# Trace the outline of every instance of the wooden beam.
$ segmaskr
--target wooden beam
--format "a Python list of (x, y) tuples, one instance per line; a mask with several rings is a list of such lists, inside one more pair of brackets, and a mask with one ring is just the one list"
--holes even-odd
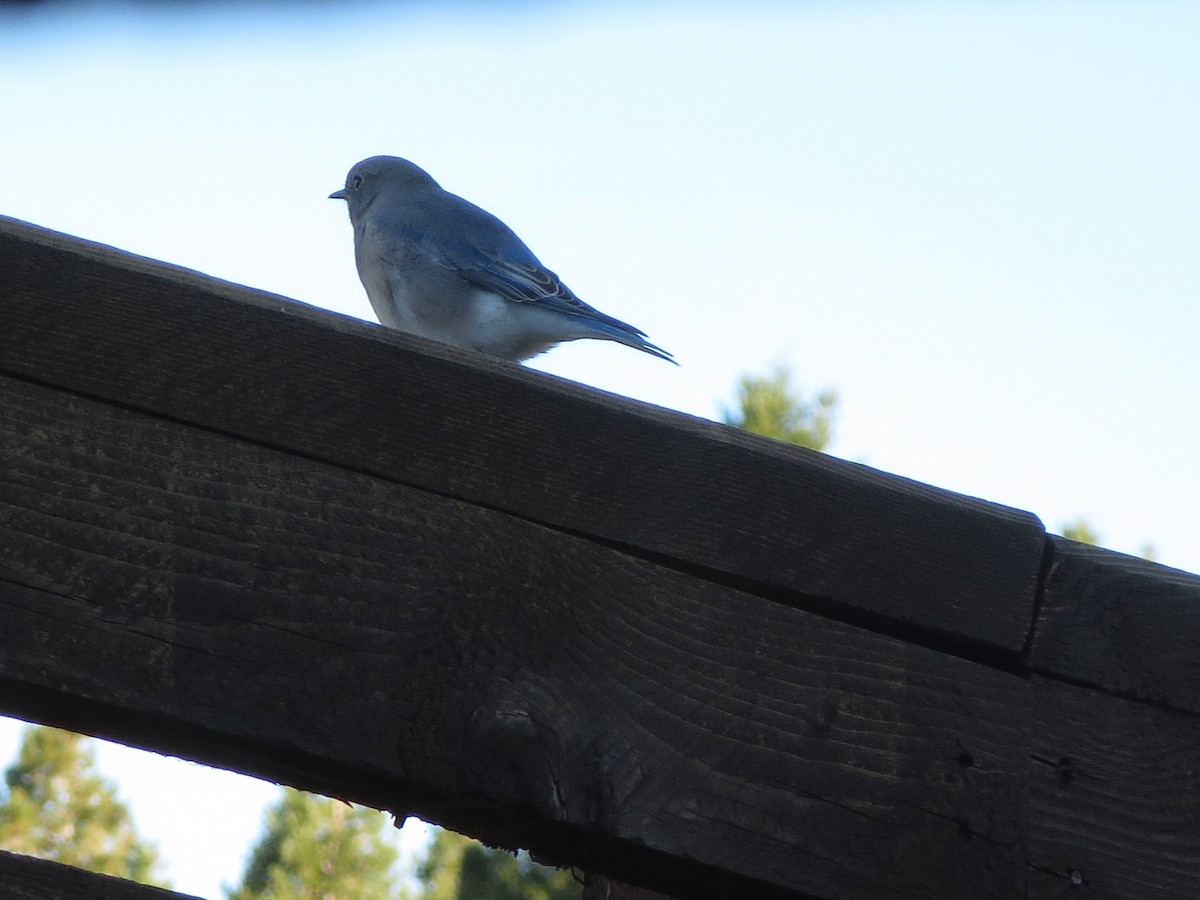
[(1056, 898), (1153, 898), (1157, 900), (1192, 900), (1200, 895), (1200, 783), (1196, 776), (1200, 761), (1200, 717), (1116, 697), (1033, 675), (1031, 699), (1029, 814), (1029, 900)]
[(12, 220), (0, 218), (0, 370), (407, 484), (628, 548), (671, 567), (707, 572), (755, 592), (779, 592), (780, 600), (973, 657), (1016, 656), (1024, 647), (1031, 625), (1045, 534), (1036, 517), (714, 424), (598, 392), (517, 366), (445, 347)]
[(0, 895), (6, 900), (113, 900), (198, 900), (198, 898), (105, 875), (96, 874), (69, 866), (25, 856), (0, 851)]
[(1031, 668), (1049, 675), (1081, 682), (1110, 692), (1200, 714), (1200, 577), (1143, 560), (1053, 536), (1052, 557), (1036, 633), (1029, 656)]
[(1200, 895), (1200, 825), (1193, 775), (1200, 760), (1199, 580), (1189, 575), (1044, 535), (1035, 517), (610, 396), (14, 222), (0, 219), (0, 710), (424, 818), (679, 898), (1061, 897), (1188, 898)]
[(519, 518), (31, 383), (2, 379), (0, 397), (0, 701), (6, 711), (448, 824), (471, 834), (682, 897), (1020, 897), (1024, 882), (1025, 679), (750, 595)]
[(663, 894), (612, 880), (601, 876), (589, 876), (585, 881), (582, 894), (582, 900), (679, 900)]

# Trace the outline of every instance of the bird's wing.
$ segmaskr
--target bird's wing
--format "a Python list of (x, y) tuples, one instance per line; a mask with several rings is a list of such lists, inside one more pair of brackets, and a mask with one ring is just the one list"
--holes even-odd
[(606, 315), (578, 298), (554, 272), (544, 266), (514, 232), (495, 216), (455, 195), (445, 195), (456, 202), (443, 207), (447, 215), (429, 222), (430, 228), (420, 239), (421, 250), (426, 257), (451, 270), (465, 281), (517, 303), (533, 303), (567, 314), (602, 322), (632, 334), (645, 335), (639, 329)]

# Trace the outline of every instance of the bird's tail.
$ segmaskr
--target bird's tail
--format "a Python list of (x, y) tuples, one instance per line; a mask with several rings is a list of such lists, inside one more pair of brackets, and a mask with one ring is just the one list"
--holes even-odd
[(643, 332), (636, 328), (614, 319), (589, 319), (589, 325), (595, 332), (597, 337), (609, 339), (623, 344), (674, 364), (679, 365), (670, 352), (648, 341)]

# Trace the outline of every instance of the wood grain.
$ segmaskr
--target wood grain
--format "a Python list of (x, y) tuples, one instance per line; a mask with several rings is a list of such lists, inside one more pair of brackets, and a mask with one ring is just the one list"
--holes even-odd
[(0, 896), (7, 900), (199, 900), (194, 897), (113, 877), (93, 873), (61, 864), (10, 853), (0, 850)]
[(1016, 898), (1024, 892), (1025, 681), (1006, 673), (750, 595), (503, 513), (19, 380), (1, 378), (0, 403), (0, 704), (5, 711), (437, 821), (499, 844), (527, 846), (539, 855), (682, 897)]
[(475, 354), (469, 354), (7, 219), (0, 219), (0, 370), (238, 436), (616, 544), (686, 571), (707, 571), (760, 593), (778, 589), (784, 601), (974, 658), (1019, 654), (1031, 626), (1045, 533), (1035, 517), (707, 422), (612, 396)]
[(1200, 584), (1200, 577), (1125, 555), (1056, 537), (1052, 538), (1053, 555), (1029, 660), (1030, 667), (1043, 673), (1089, 684), (1113, 692), (1200, 714)]
[(589, 876), (586, 881), (583, 889), (582, 900), (682, 900), (682, 898), (673, 897), (646, 889), (614, 881), (602, 876)]
[(1030, 900), (1049, 898), (1104, 898), (1108, 900), (1195, 900), (1200, 891), (1200, 717), (1154, 707), (1034, 676), (1032, 690), (1029, 812)]

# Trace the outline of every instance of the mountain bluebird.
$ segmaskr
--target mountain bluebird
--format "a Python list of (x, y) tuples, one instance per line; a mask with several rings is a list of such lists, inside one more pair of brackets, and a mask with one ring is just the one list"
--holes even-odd
[(602, 313), (577, 298), (553, 272), (543, 266), (516, 234), (495, 216), (440, 187), (424, 170), (402, 158), (377, 156), (359, 162), (349, 171), (344, 188), (329, 197), (346, 201), (353, 228), (357, 268), (372, 307), (383, 325), (461, 347), (520, 362), (565, 341), (590, 338), (616, 341), (674, 363), (671, 354), (646, 340), (643, 331)]

